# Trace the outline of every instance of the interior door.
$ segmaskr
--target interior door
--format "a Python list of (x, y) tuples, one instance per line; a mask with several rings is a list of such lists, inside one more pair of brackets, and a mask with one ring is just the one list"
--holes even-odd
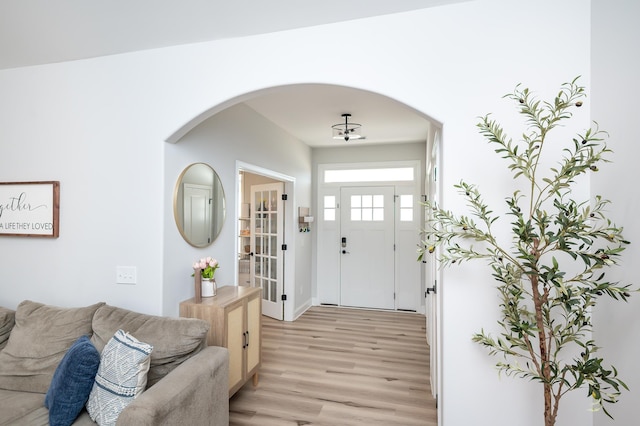
[(211, 242), (211, 215), (212, 187), (204, 185), (190, 184), (185, 183), (183, 189), (183, 229), (186, 237), (194, 246), (203, 246)]
[[(437, 398), (438, 380), (438, 318), (439, 306), (437, 293), (439, 270), (436, 259), (440, 256), (440, 248), (439, 250), (424, 260), (426, 289), (425, 294), (426, 321), (427, 339), (430, 349), (430, 374), (432, 395)], [(439, 151), (440, 137), (438, 131), (435, 136), (433, 146), (427, 152), (426, 165), (427, 163), (427, 173), (425, 173), (425, 188), (427, 188), (427, 197), (432, 202), (439, 202), (438, 179), (439, 169)], [(429, 227), (432, 211), (433, 210), (425, 208), (424, 216), (425, 220), (424, 229)]]
[(282, 248), (284, 238), (283, 227), (283, 206), (282, 195), (285, 185), (281, 182), (251, 186), (251, 211), (256, 213), (251, 215), (251, 239), (250, 266), (252, 286), (262, 288), (262, 314), (280, 320), (284, 320), (284, 305), (282, 300), (283, 288), (284, 254)]
[(340, 305), (347, 306), (387, 309), (395, 309), (394, 293), (395, 289), (394, 278), (394, 189), (391, 185), (379, 187), (342, 187), (340, 196), (341, 200), (341, 222)]

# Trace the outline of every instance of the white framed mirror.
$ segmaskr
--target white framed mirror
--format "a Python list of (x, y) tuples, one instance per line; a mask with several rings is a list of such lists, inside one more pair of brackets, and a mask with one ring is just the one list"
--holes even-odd
[(213, 168), (205, 163), (195, 163), (186, 167), (180, 175), (175, 186), (173, 204), (175, 222), (180, 233), (187, 243), (195, 247), (206, 247), (213, 243), (221, 231), (226, 216), (225, 196), (221, 180)]

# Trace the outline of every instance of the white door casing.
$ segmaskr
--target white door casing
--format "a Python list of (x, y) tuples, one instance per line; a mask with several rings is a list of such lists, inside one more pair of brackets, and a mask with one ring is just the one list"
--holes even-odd
[[(422, 216), (419, 202), (422, 174), (419, 161), (411, 160), (371, 163), (356, 163), (322, 164), (318, 166), (318, 179), (316, 235), (317, 261), (316, 277), (317, 304), (346, 305), (341, 299), (342, 292), (341, 261), (344, 256), (341, 252), (341, 224), (345, 206), (341, 200), (341, 192), (343, 188), (355, 187), (366, 188), (385, 186), (393, 188), (395, 192), (395, 226), (394, 233), (395, 252), (391, 252), (389, 258), (394, 259), (395, 281), (395, 309), (424, 312), (423, 283), (421, 279), (421, 264), (416, 261), (416, 249), (420, 239), (421, 220)], [(413, 178), (396, 180), (375, 180), (381, 175), (374, 173), (367, 173), (373, 180), (335, 180), (336, 175), (333, 171), (340, 170), (368, 169), (373, 170), (391, 168), (413, 168)], [(364, 264), (360, 266), (360, 273), (371, 266), (371, 259), (366, 259)], [(332, 172), (331, 178), (326, 179), (325, 173)], [(390, 300), (392, 304), (394, 293), (390, 292)], [(392, 306), (388, 302), (383, 306)]]

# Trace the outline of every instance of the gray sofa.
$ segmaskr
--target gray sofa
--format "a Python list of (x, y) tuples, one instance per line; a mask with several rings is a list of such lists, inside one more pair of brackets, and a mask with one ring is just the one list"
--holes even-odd
[[(141, 341), (153, 345), (146, 390), (125, 407), (117, 419), (117, 425), (228, 425), (229, 414), (228, 395), (228, 351), (224, 347), (206, 346), (206, 337), (209, 327), (207, 322), (195, 319), (158, 317), (134, 312), (102, 303), (80, 308), (62, 308), (25, 300), (14, 310), (0, 307), (0, 425), (49, 425), (49, 412), (44, 404), (45, 396), (57, 367), (70, 346), (81, 336), (89, 336), (92, 343), (100, 353), (117, 330), (122, 329)], [(84, 408), (73, 425), (95, 425)]]

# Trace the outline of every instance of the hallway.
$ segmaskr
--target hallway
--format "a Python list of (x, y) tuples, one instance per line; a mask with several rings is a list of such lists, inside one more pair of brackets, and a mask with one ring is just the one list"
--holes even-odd
[(425, 335), (425, 317), (420, 314), (324, 307), (312, 307), (295, 322), (279, 322), (263, 316), (263, 360), (258, 387), (254, 389), (250, 380), (230, 401), (230, 425), (279, 425), (308, 425), (345, 426), (368, 425), (437, 426), (436, 405), (430, 391), (429, 370), (429, 350)]

